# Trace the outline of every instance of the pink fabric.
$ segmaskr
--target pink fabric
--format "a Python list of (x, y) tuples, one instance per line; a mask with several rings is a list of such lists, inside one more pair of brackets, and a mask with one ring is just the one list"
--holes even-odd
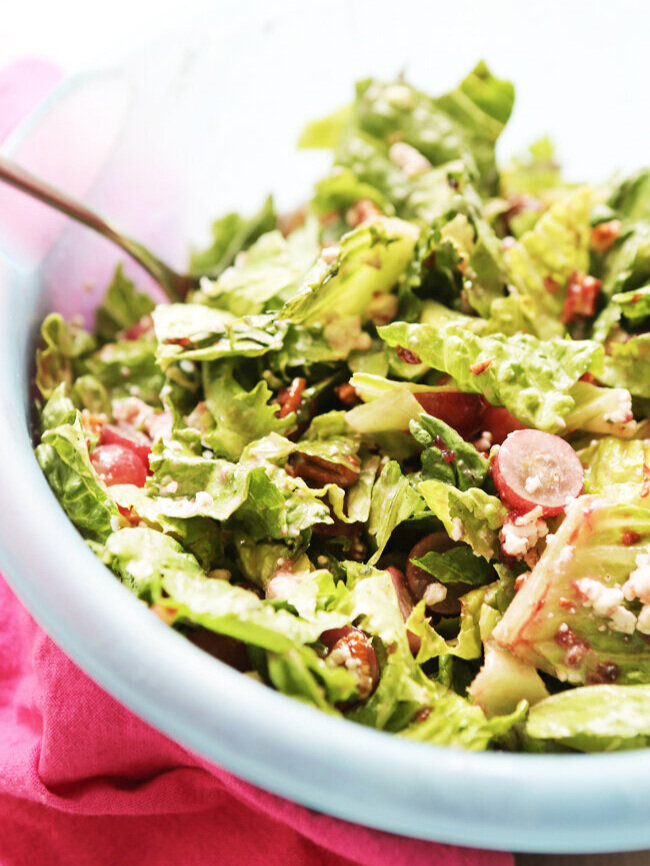
[[(512, 866), (512, 856), (417, 841), (371, 830), (321, 815), (262, 791), (198, 759), (133, 715), (93, 682), (40, 629), (0, 577), (0, 866), (68, 866), (160, 866), (184, 862), (193, 866), (312, 866)], [(24, 61), (0, 73), (0, 142), (27, 112), (36, 106), (59, 77), (52, 65), (38, 61)]]

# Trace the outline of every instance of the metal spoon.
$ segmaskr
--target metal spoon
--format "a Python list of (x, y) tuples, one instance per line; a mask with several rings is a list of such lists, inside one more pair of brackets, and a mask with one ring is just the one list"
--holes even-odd
[(29, 172), (11, 160), (0, 155), (0, 179), (14, 187), (72, 218), (110, 240), (125, 251), (149, 273), (164, 291), (171, 301), (182, 301), (189, 291), (198, 288), (199, 278), (188, 274), (181, 274), (175, 271), (140, 243), (131, 238), (113, 225), (70, 196)]

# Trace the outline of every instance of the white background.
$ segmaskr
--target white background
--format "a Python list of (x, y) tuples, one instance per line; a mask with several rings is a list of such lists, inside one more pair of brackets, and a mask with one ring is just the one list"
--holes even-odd
[[(262, 0), (127, 0), (20, 0), (0, 0), (0, 67), (24, 57), (44, 57), (53, 60), (67, 73), (90, 67), (112, 65), (123, 57), (133, 54), (150, 39), (179, 25), (209, 9), (221, 9), (225, 18), (255, 12), (262, 4)], [(647, 865), (650, 861), (650, 852), (645, 854), (576, 858), (530, 856), (517, 859), (521, 866), (561, 865), (565, 863), (601, 866)], [(593, 9), (597, 15), (599, 3), (594, 0)], [(648, 66), (642, 57), (639, 62)]]

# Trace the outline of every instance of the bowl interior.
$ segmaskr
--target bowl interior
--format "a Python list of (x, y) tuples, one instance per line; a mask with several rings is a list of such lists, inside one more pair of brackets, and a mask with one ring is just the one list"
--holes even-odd
[[(644, 81), (637, 68), (649, 15), (634, 3), (594, 11), (591, 4), (454, 3), (443, 7), (409, 0), (396, 6), (383, 0), (296, 7), (267, 19), (224, 24), (216, 14), (157, 44), (119, 70), (85, 76), (66, 83), (9, 141), (4, 149), (29, 168), (80, 196), (179, 267), (185, 262), (189, 245), (205, 241), (210, 220), (231, 208), (252, 211), (272, 191), (280, 208), (299, 204), (329, 160), (323, 153), (296, 152), (295, 143), (303, 123), (347, 102), (355, 80), (370, 75), (390, 78), (403, 69), (416, 84), (438, 93), (455, 84), (480, 57), (518, 85), (519, 104), (500, 149), (511, 153), (550, 131), (571, 177), (599, 180), (618, 168), (630, 169), (643, 163), (650, 124)], [(0, 188), (0, 450), (13, 459), (0, 461), (0, 563), (7, 578), (32, 613), (83, 669), (137, 713), (197, 753), (266, 788), (335, 815), (400, 833), (469, 845), (526, 850), (596, 851), (648, 847), (650, 836), (642, 796), (649, 788), (650, 754), (572, 757), (463, 753), (404, 741), (333, 719), (276, 694), (220, 664), (165, 627), (119, 585), (80, 540), (53, 497), (33, 457), (28, 427), (31, 361), (39, 323), (48, 310), (82, 314), (89, 322), (120, 255), (110, 244), (14, 192)], [(126, 267), (142, 286), (153, 286), (135, 264)], [(634, 6), (636, 25), (626, 21), (625, 8)]]

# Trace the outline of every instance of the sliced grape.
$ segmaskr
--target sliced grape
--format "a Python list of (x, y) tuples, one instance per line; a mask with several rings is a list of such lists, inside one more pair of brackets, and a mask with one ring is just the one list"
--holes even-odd
[(96, 447), (90, 456), (93, 466), (98, 474), (108, 486), (119, 484), (132, 484), (138, 487), (143, 487), (147, 477), (147, 471), (144, 464), (134, 451), (127, 447), (117, 444), (107, 444)]
[(443, 421), (454, 429), (466, 440), (470, 438), (485, 428), (483, 419), (487, 404), (482, 395), (451, 390), (433, 390), (429, 392), (414, 392), (415, 397), (425, 412)]
[[(454, 543), (443, 530), (426, 536), (413, 547), (408, 556), (406, 567), (406, 576), (411, 594), (418, 600), (423, 598), (428, 586), (433, 583), (439, 583), (432, 574), (414, 564), (411, 560), (423, 557), (427, 553), (431, 551), (443, 553), (453, 547)], [(468, 589), (467, 585), (460, 583), (452, 583), (446, 585), (447, 594), (443, 600), (430, 607), (436, 613), (448, 615), (454, 615), (459, 613), (461, 607), (459, 599)]]
[(555, 435), (531, 429), (512, 432), (500, 447), (492, 465), (492, 475), (501, 499), (509, 508), (523, 513), (541, 505), (545, 517), (559, 514), (571, 500), (580, 495), (583, 489), (584, 473), (582, 465), (575, 451), (566, 441)]
[(117, 445), (132, 450), (147, 468), (149, 464), (148, 460), (151, 449), (151, 440), (145, 435), (134, 430), (132, 434), (112, 425), (103, 425), (99, 445)]
[[(396, 593), (400, 611), (405, 622), (407, 621), (414, 607), (414, 602), (404, 573), (398, 568), (392, 566), (386, 569), (392, 580)], [(412, 632), (407, 630), (407, 634), (410, 650), (415, 656), (421, 647), (421, 638)]]
[(510, 433), (519, 430), (527, 429), (514, 415), (504, 408), (497, 408), (488, 404), (483, 418), (483, 430), (487, 431), (491, 434), (493, 444), (501, 445)]

